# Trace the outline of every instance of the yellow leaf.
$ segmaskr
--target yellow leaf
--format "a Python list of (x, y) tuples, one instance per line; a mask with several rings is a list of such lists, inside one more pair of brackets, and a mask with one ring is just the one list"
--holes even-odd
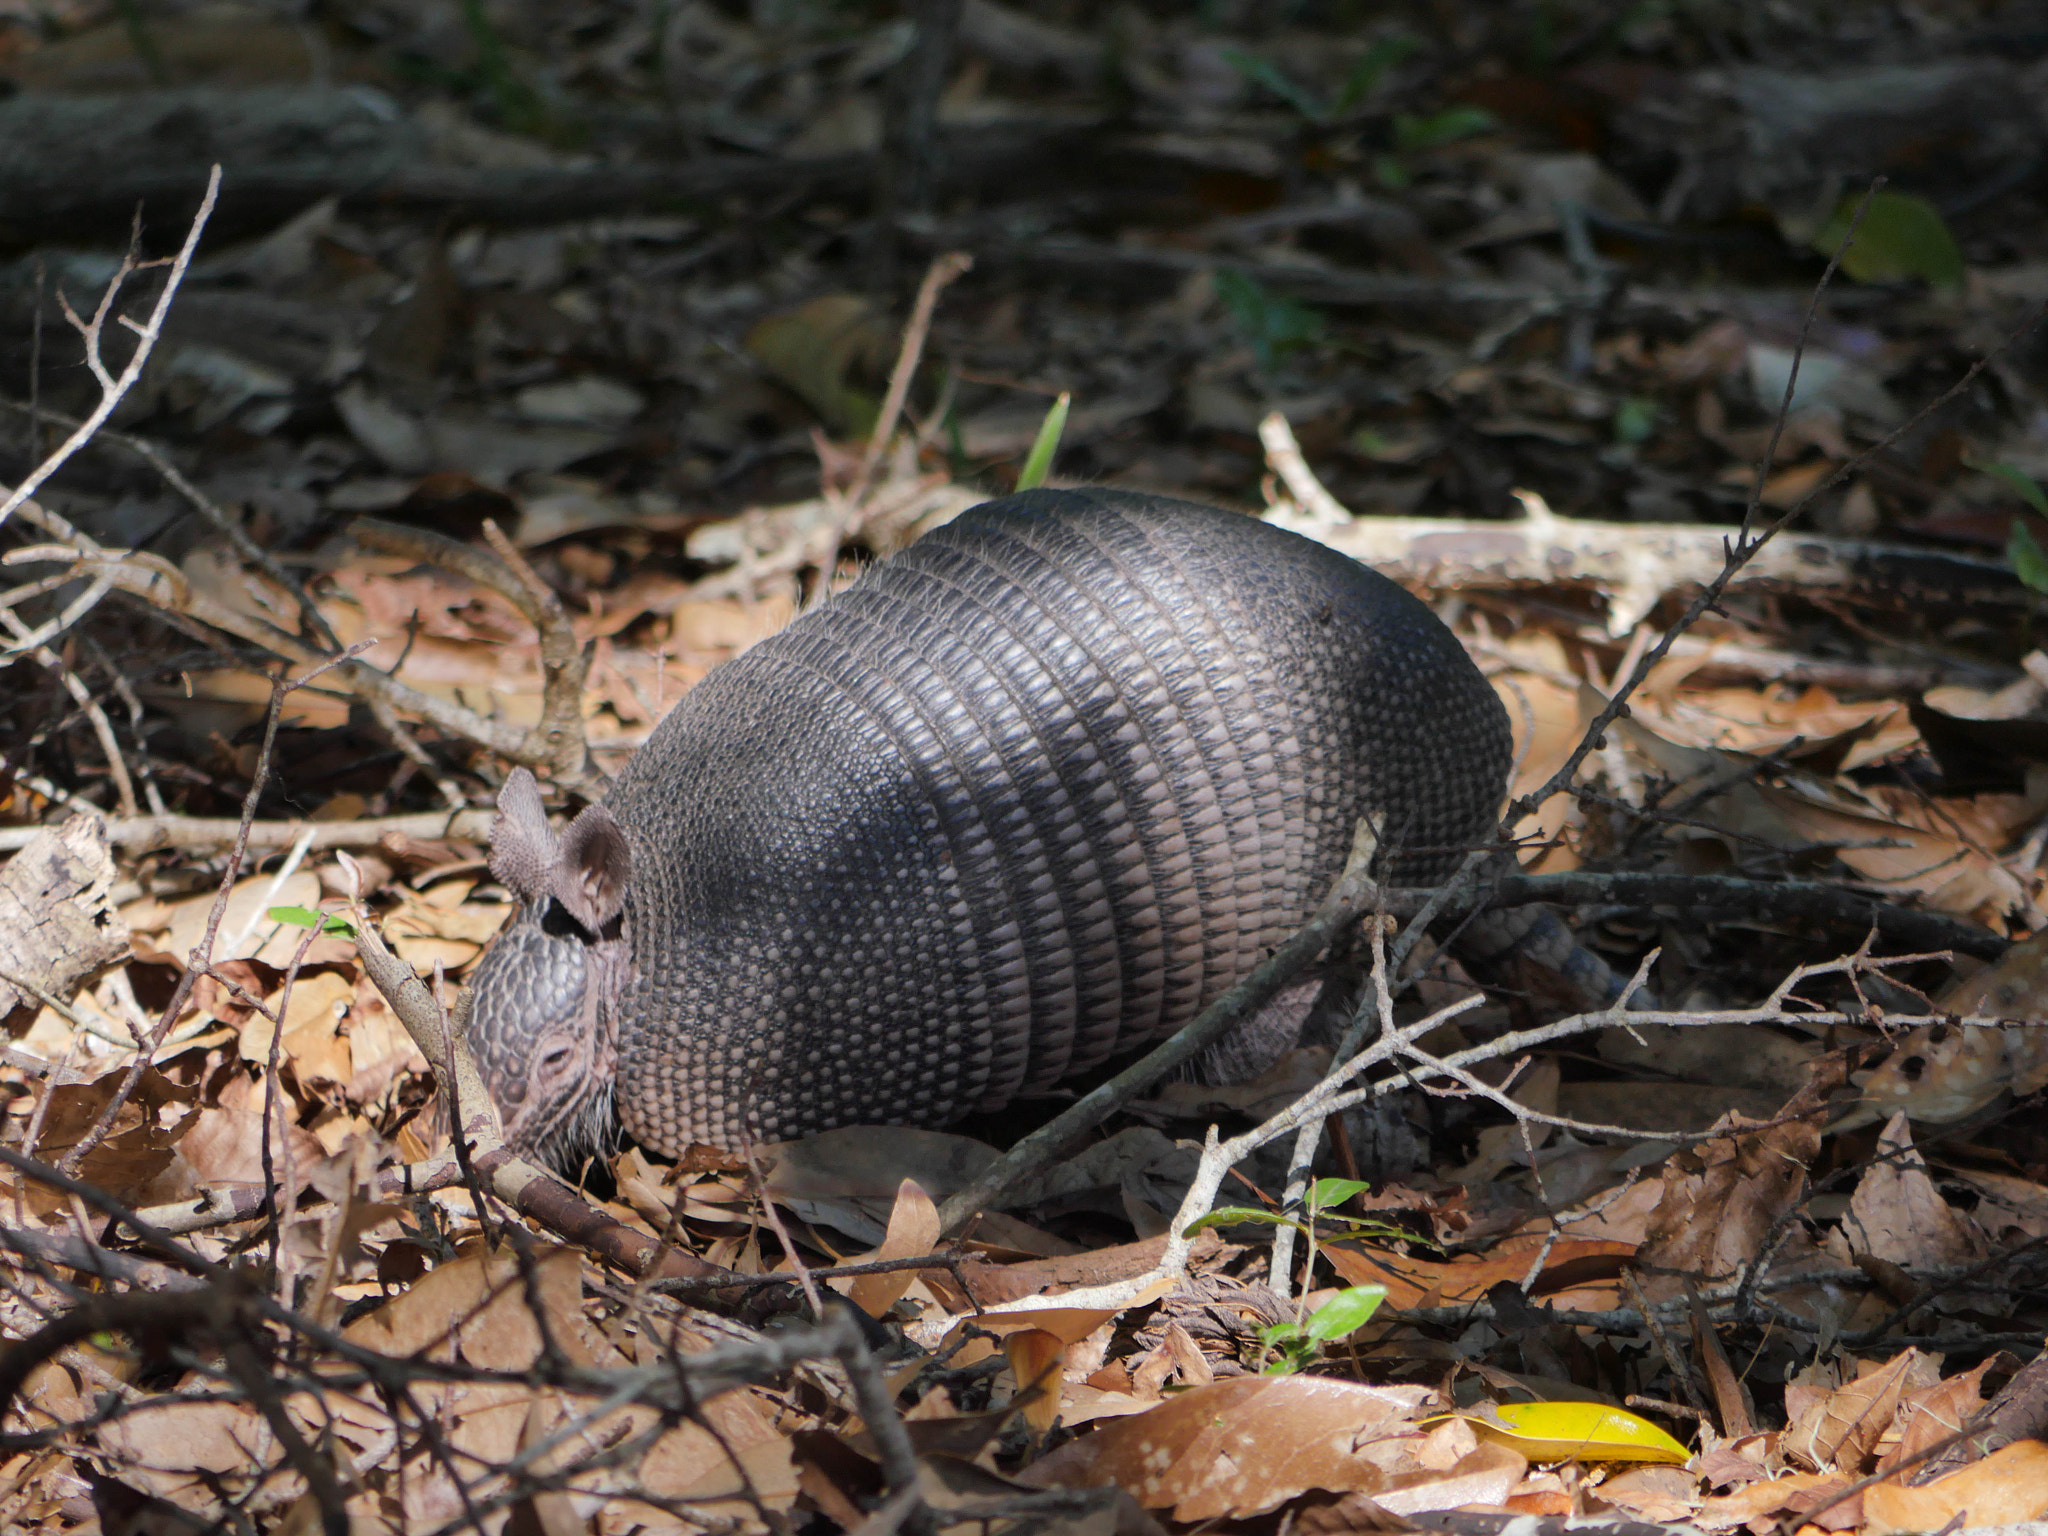
[(1666, 1432), (1634, 1414), (1594, 1402), (1540, 1402), (1504, 1405), (1485, 1411), (1443, 1417), (1465, 1417), (1483, 1436), (1489, 1436), (1534, 1461), (1618, 1461), (1681, 1464), (1690, 1459), (1687, 1450)]

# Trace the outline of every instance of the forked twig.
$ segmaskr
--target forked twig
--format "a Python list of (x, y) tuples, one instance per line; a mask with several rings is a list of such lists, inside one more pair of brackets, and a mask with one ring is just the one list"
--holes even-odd
[(170, 260), (166, 282), (146, 322), (139, 325), (123, 316), (118, 319), (138, 337), (135, 349), (119, 377), (113, 376), (100, 355), (100, 335), (124, 280), (135, 272), (164, 263), (157, 261), (139, 262), (131, 245), (89, 321), (80, 319), (65, 300), (66, 315), (86, 341), (86, 362), (101, 390), (101, 400), (68, 437), (0, 501), (0, 525), (98, 431), (140, 377), (216, 203), (221, 182), (221, 166), (213, 165), (204, 195), (179, 252)]

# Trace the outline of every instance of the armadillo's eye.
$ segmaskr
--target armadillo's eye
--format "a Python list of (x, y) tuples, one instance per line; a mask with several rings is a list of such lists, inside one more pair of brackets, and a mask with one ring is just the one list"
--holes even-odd
[(544, 1052), (540, 1060), (540, 1069), (545, 1072), (557, 1072), (567, 1065), (572, 1053), (572, 1046), (567, 1043), (560, 1043)]
[(585, 942), (589, 937), (581, 926), (558, 901), (549, 898), (541, 915), (542, 932), (553, 938), (570, 938)]

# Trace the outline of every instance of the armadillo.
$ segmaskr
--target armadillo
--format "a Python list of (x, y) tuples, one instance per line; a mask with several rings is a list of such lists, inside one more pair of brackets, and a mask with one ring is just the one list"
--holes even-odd
[(1323, 545), (1240, 514), (1135, 492), (1031, 490), (968, 510), (707, 676), (665, 717), (607, 795), (554, 836), (530, 774), (508, 778), (491, 838), (491, 866), (521, 905), (475, 973), (465, 1029), (514, 1148), (564, 1167), (622, 1127), (656, 1152), (777, 1140), (856, 1123), (945, 1124), (1044, 1090), (1188, 1022), (1300, 926), (1340, 871), (1361, 816), (1379, 831), (1378, 877), (1403, 886), (1437, 881), (1491, 834), (1512, 752), (1506, 709), (1445, 625), (1402, 587)]

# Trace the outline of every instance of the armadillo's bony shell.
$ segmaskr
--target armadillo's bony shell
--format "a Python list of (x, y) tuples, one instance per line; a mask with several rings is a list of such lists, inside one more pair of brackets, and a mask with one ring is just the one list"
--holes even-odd
[(1388, 874), (1407, 884), (1439, 877), (1490, 830), (1511, 753), (1505, 710), (1448, 630), (1415, 598), (1344, 556), (1241, 515), (1132, 493), (1036, 491), (972, 509), (707, 678), (661, 724), (606, 802), (632, 846), (626, 917), (633, 971), (616, 1011), (619, 1112), (631, 1133), (661, 1152), (882, 1121), (938, 1124), (1039, 1088), (1184, 1024), (1296, 929), (1339, 871), (1361, 813), (1379, 819), (1383, 847), (1410, 850)]

